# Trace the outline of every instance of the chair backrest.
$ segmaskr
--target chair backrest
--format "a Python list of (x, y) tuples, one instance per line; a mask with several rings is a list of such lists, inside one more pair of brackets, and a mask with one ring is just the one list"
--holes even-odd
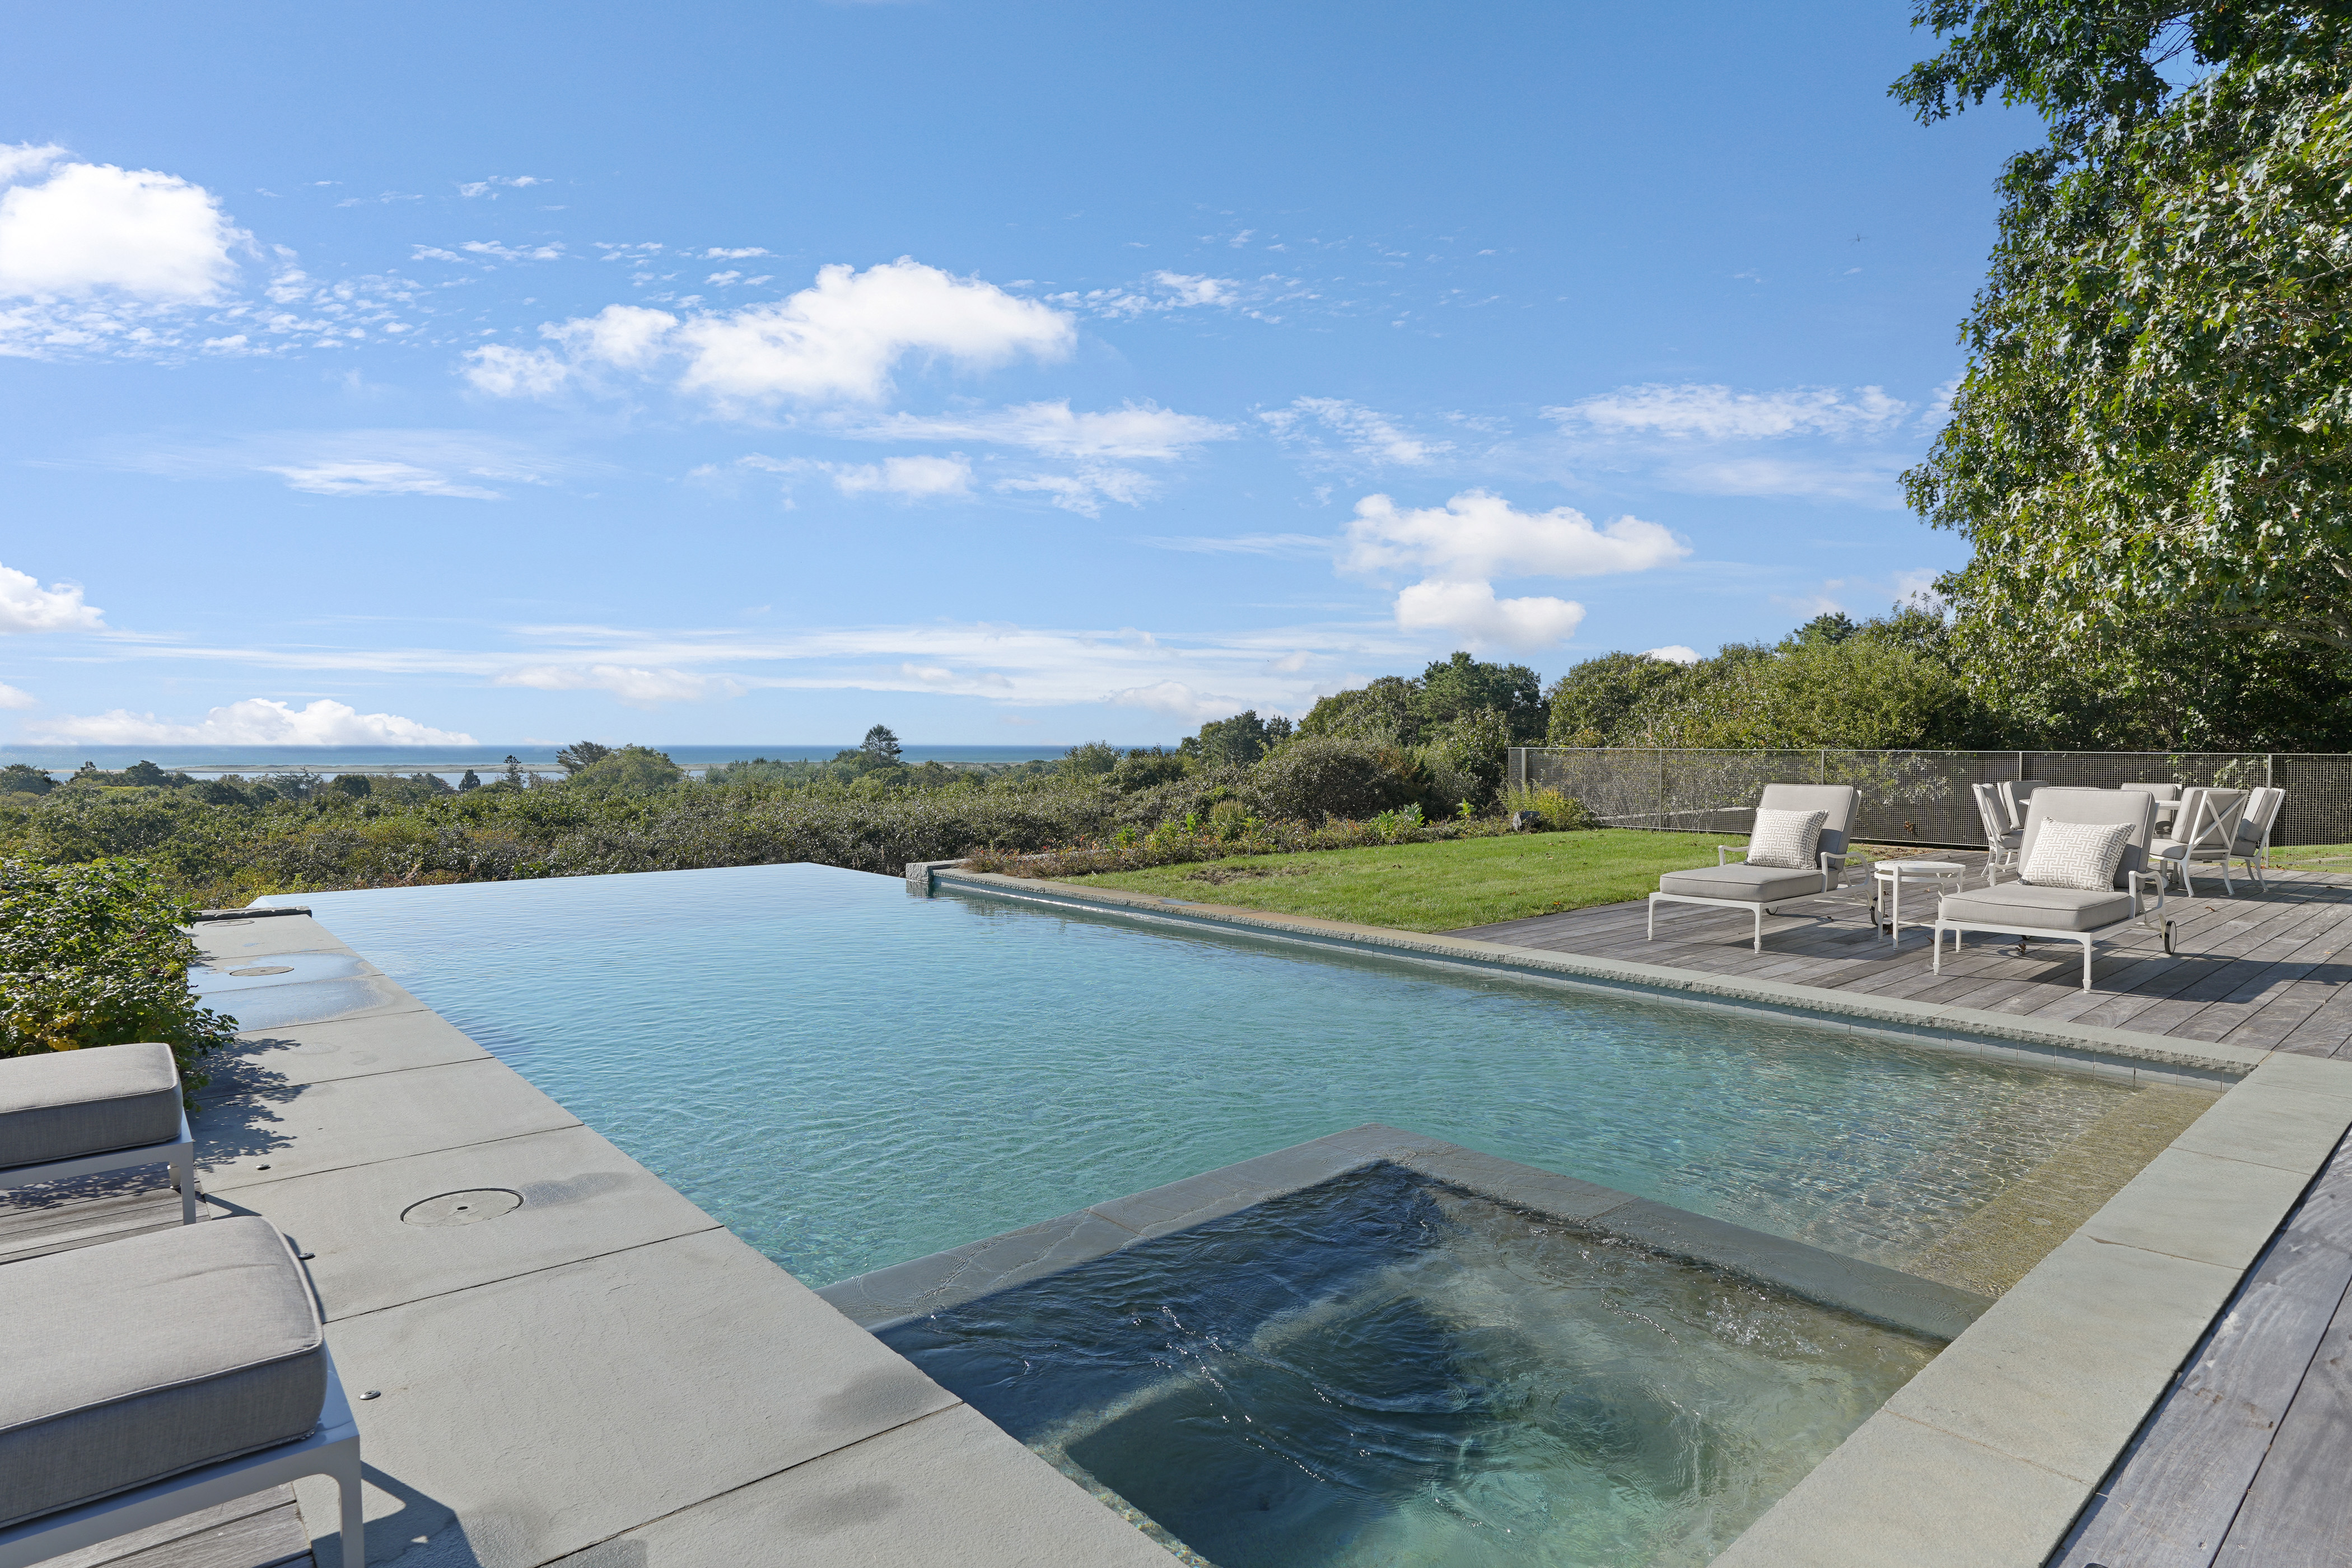
[(2011, 827), (2022, 827), (2030, 798), (2042, 786), (2042, 781), (2027, 779), (2003, 782), (1997, 786), (1999, 796)]
[(2180, 800), (2185, 786), (2178, 783), (2156, 782), (2125, 784), (2119, 787), (2126, 790), (2147, 793), (2159, 801), (2168, 802), (2177, 802)]
[(1859, 791), (1853, 785), (1812, 785), (1775, 784), (1766, 785), (1759, 801), (1759, 809), (1824, 812), (1825, 818), (1819, 843), (1820, 853), (1845, 854), (1858, 807)]
[(2172, 832), (2175, 840), (2186, 844), (2191, 856), (2224, 856), (2233, 849), (2239, 827), (2249, 803), (2250, 790), (2200, 786), (2186, 789)]
[(2263, 786), (2252, 789), (2237, 834), (2237, 843), (2242, 850), (2251, 851), (2259, 848), (2273, 829), (2286, 793), (2282, 788)]
[(1989, 850), (1998, 848), (2000, 839), (2008, 829), (2003, 810), (1994, 785), (1988, 784), (1975, 784), (1970, 788), (1985, 835)]
[(2144, 869), (2153, 828), (2155, 797), (2137, 791), (2053, 787), (2035, 791), (2032, 799), (2020, 847), (2020, 867), (2029, 866), (2042, 826), (2049, 821), (2101, 825), (2129, 824), (2132, 828), (2113, 886), (2118, 890), (2129, 890), (2129, 874)]

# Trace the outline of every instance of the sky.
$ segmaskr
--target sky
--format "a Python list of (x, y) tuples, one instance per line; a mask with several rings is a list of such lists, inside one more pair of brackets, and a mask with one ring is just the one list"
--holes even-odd
[(16, 74), (0, 114), (0, 744), (846, 743), (877, 721), (923, 743), (1163, 742), (1241, 709), (1302, 715), (1319, 696), (1465, 649), (1557, 674), (1612, 649), (1687, 659), (1834, 609), (1876, 615), (1966, 557), (1904, 509), (1897, 475), (1926, 450), (1963, 361), (1956, 329), (1985, 272), (2000, 166), (2037, 128), (1995, 107), (1923, 129), (1885, 90), (1934, 40), (1907, 26), (1908, 0), (1811, 4), (977, 4), (971, 1), (389, 7), (311, 4), (14, 8)]

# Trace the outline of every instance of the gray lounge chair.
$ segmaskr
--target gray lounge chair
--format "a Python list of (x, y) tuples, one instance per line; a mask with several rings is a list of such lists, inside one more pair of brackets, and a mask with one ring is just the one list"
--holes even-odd
[(1656, 907), (1664, 901), (1748, 910), (1754, 915), (1754, 951), (1760, 952), (1762, 918), (1770, 905), (1835, 889), (1842, 882), (1851, 829), (1858, 808), (1858, 791), (1851, 785), (1806, 785), (1777, 784), (1764, 787), (1758, 809), (1824, 813), (1814, 868), (1765, 867), (1728, 861), (1730, 854), (1747, 855), (1747, 849), (1719, 845), (1717, 868), (1670, 873), (1661, 877), (1659, 890), (1650, 895), (1648, 937), (1654, 941)]
[(169, 1163), (181, 1196), (184, 1225), (197, 1218), (197, 1194), (193, 1167), (193, 1142), (183, 1108), (183, 1092), (171, 1048), (160, 1043), (137, 1043), (0, 1059), (0, 1190), (149, 1163)]
[(2158, 803), (2155, 815), (2155, 826), (2160, 832), (2170, 826), (2174, 819), (2184, 791), (2184, 785), (2172, 782), (2146, 782), (2122, 784), (2120, 788), (2150, 794)]
[[(2164, 917), (2163, 879), (2147, 868), (2155, 801), (2146, 793), (2094, 789), (2045, 788), (2033, 794), (2019, 853), (2020, 879), (1941, 897), (1935, 926), (1933, 970), (1939, 973), (1944, 935), (1949, 931), (1957, 953), (1967, 931), (2018, 935), (2021, 948), (2033, 938), (2079, 942), (2083, 950), (2083, 989), (2091, 990), (2094, 946), (2143, 928), (2151, 912), (2168, 953), (2172, 951), (2172, 927)], [(2129, 826), (2130, 830), (2110, 888), (2097, 890), (2040, 885), (2023, 879), (2033, 865), (2035, 845), (2045, 825), (2054, 822)], [(2143, 896), (2152, 890), (2155, 905), (2150, 912)]]
[(2042, 780), (2022, 779), (2014, 781), (2004, 781), (1996, 786), (1998, 795), (2007, 817), (2010, 830), (2022, 830), (2032, 795), (2043, 786)]
[(285, 1237), (261, 1217), (239, 1215), (44, 1256), (0, 1267), (0, 1317), (16, 1348), (0, 1382), (0, 1568), (20, 1568), (307, 1476), (333, 1476), (341, 1492), (341, 1568), (362, 1568), (364, 1557), (359, 1436), (326, 1347), (316, 1301)]
[(2284, 803), (2284, 790), (2266, 785), (2252, 791), (2236, 837), (2231, 858), (2240, 861), (2259, 888), (2266, 889), (2265, 870), (2273, 830)]
[(2219, 864), (2228, 894), (2234, 898), (2234, 885), (2230, 874), (2230, 862), (2235, 854), (2239, 829), (2249, 804), (2250, 790), (2197, 786), (2184, 792), (2172, 836), (2155, 840), (2150, 856), (2159, 869), (2179, 874), (2185, 890), (2193, 898), (2195, 891), (2190, 868), (2197, 863)]

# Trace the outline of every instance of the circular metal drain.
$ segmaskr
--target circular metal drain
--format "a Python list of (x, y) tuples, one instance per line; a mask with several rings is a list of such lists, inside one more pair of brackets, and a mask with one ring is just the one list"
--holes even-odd
[(423, 1200), (405, 1209), (401, 1216), (404, 1223), (432, 1227), (457, 1226), (498, 1217), (520, 1207), (523, 1200), (518, 1193), (504, 1189), (473, 1189), (445, 1194)]
[(260, 976), (289, 973), (293, 970), (291, 965), (264, 965), (235, 969), (227, 972), (232, 976), (243, 977)]

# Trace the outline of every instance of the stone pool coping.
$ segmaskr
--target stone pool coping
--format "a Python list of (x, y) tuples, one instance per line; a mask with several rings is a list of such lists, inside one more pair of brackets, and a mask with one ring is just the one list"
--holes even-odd
[(817, 1293), (857, 1324), (876, 1333), (1009, 1289), (1061, 1273), (1134, 1244), (1170, 1236), (1381, 1163), (1391, 1164), (1517, 1209), (1579, 1225), (1758, 1281), (1810, 1300), (1931, 1338), (1950, 1342), (1993, 1304), (1989, 1298), (1656, 1202), (1374, 1122), (938, 1253), (821, 1287)]
[(1719, 1007), (2136, 1082), (2198, 1083), (2224, 1090), (2206, 1112), (1995, 1303), (1721, 1555), (1717, 1568), (1971, 1568), (2040, 1565), (2050, 1557), (2284, 1218), (2352, 1126), (2352, 1063), (1685, 971), (984, 873), (933, 863), (908, 867), (909, 889), (929, 895), (941, 887), (1092, 912), (1561, 982), (1615, 994)]

